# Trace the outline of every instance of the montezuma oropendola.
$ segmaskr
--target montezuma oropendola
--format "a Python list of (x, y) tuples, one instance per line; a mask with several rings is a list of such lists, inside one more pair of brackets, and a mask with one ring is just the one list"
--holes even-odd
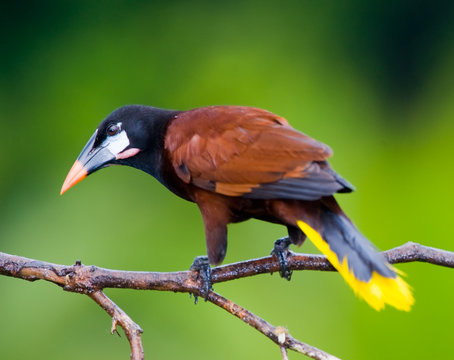
[(397, 271), (376, 251), (374, 247), (357, 229), (337, 204), (333, 194), (351, 192), (353, 187), (333, 170), (326, 160), (333, 153), (329, 147), (292, 128), (285, 119), (270, 112), (256, 108), (232, 106), (212, 106), (183, 111), (173, 111), (138, 105), (130, 105), (115, 110), (101, 123), (84, 148), (69, 173), (62, 187), (61, 194), (96, 170), (115, 164), (131, 166), (149, 173), (175, 194), (198, 205), (204, 221), (208, 259), (214, 265), (221, 263), (226, 253), (228, 224), (255, 218), (284, 225), (288, 228), (290, 242), (299, 245), (308, 237), (345, 279), (350, 286), (374, 308), (378, 310), (388, 304), (402, 310), (409, 311), (414, 301), (409, 285), (397, 275)]

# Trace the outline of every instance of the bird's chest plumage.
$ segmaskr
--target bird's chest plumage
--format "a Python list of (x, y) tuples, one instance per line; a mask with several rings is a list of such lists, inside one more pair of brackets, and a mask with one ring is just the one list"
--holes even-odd
[(182, 181), (177, 175), (174, 170), (172, 164), (168, 160), (167, 156), (164, 154), (162, 158), (158, 173), (153, 176), (159, 181), (169, 190), (176, 195), (188, 201), (196, 202), (194, 195), (194, 190), (192, 184), (188, 184)]

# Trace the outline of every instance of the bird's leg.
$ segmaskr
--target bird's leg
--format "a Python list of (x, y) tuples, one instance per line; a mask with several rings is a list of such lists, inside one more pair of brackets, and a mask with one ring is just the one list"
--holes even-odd
[(273, 251), (272, 249), (271, 255), (274, 255), (278, 259), (280, 267), (280, 276), (290, 281), (292, 273), (288, 266), (287, 258), (289, 254), (289, 248), (291, 241), (289, 237), (285, 237), (279, 239), (275, 241)]
[[(209, 264), (208, 257), (206, 256), (197, 256), (191, 266), (190, 270), (198, 272), (202, 285), (200, 289), (200, 293), (203, 298), (207, 301), (208, 294), (212, 289), (211, 272), (211, 268)], [(195, 305), (198, 301), (198, 295), (194, 294)]]

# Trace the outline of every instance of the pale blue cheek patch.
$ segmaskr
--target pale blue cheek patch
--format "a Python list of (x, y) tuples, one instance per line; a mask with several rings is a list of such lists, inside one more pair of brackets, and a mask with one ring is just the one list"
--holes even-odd
[(114, 155), (116, 156), (128, 146), (129, 146), (130, 142), (125, 130), (121, 131), (121, 132), (114, 136), (110, 137), (105, 140), (101, 146), (106, 148), (108, 150)]

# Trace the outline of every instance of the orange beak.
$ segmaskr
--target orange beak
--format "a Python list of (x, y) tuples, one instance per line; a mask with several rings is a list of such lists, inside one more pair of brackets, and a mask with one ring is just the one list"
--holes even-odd
[(61, 189), (60, 196), (70, 188), (82, 180), (88, 175), (88, 171), (83, 167), (82, 163), (78, 160), (77, 159), (68, 174)]
[(99, 169), (110, 165), (112, 161), (116, 159), (116, 156), (110, 152), (108, 148), (102, 146), (94, 147), (98, 129), (96, 130), (85, 146), (69, 172), (62, 187), (60, 194), (62, 194), (70, 188), (82, 180), (88, 175), (98, 170)]

